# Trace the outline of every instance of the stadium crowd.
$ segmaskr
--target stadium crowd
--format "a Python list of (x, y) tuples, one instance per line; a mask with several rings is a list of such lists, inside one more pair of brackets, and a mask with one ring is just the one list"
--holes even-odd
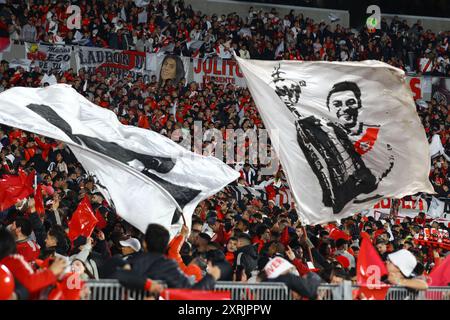
[[(449, 253), (443, 249), (417, 245), (413, 240), (425, 227), (448, 230), (448, 226), (426, 219), (422, 213), (415, 218), (377, 220), (357, 214), (339, 223), (303, 227), (294, 205), (275, 201), (275, 195), (287, 185), (282, 169), (272, 176), (261, 175), (262, 166), (247, 160), (243, 163), (232, 163), (242, 174), (236, 184), (244, 186), (264, 186), (268, 196), (266, 200), (246, 195), (238, 201), (227, 188), (200, 204), (196, 209), (191, 225), (170, 241), (168, 231), (157, 225), (150, 225), (144, 235), (120, 218), (97, 190), (95, 178), (88, 176), (67, 147), (62, 143), (11, 127), (0, 126), (0, 175), (17, 174), (20, 168), (27, 172), (36, 171), (43, 190), (45, 214), (38, 214), (33, 196), (0, 213), (0, 262), (10, 270), (16, 281), (15, 293), (5, 298), (28, 299), (80, 299), (89, 293), (81, 286), (69, 287), (68, 278), (81, 280), (117, 278), (126, 286), (158, 293), (162, 288), (155, 280), (162, 280), (171, 288), (192, 288), (212, 289), (216, 280), (247, 282), (273, 281), (286, 283), (299, 298), (317, 299), (317, 287), (321, 282), (338, 283), (347, 279), (355, 280), (358, 255), (362, 239), (369, 238), (383, 259), (387, 262), (388, 274), (383, 281), (419, 290), (427, 288), (425, 277)], [(381, 28), (387, 33), (377, 40), (376, 35), (366, 32), (357, 37), (338, 27), (333, 31), (323, 23), (316, 24), (308, 18), (292, 14), (281, 19), (274, 12), (252, 13), (244, 20), (233, 15), (214, 17), (204, 16), (177, 2), (173, 7), (168, 1), (152, 2), (148, 8), (148, 24), (139, 24), (136, 20), (141, 9), (136, 8), (133, 1), (79, 1), (83, 14), (83, 36), (90, 44), (117, 48), (155, 51), (171, 42), (175, 43), (174, 53), (187, 53), (182, 42), (188, 38), (206, 41), (198, 54), (204, 55), (227, 46), (228, 37), (232, 35), (231, 45), (240, 51), (240, 55), (248, 58), (273, 59), (280, 40), (284, 37), (286, 50), (279, 58), (294, 59), (355, 60), (377, 58), (401, 67), (407, 55), (409, 38), (402, 34), (403, 29), (417, 36), (415, 49), (420, 55), (428, 49), (439, 56), (448, 41), (448, 32), (435, 37), (417, 25), (409, 28), (399, 21)], [(155, 75), (148, 84), (142, 80), (118, 79), (114, 72), (108, 75), (69, 71), (53, 75), (59, 83), (67, 83), (101, 107), (113, 110), (122, 123), (156, 131), (178, 141), (182, 138), (173, 134), (177, 129), (194, 134), (195, 121), (201, 121), (204, 128), (215, 128), (225, 133), (225, 129), (249, 129), (264, 128), (248, 89), (211, 82), (202, 87), (195, 83), (159, 83)], [(71, 32), (64, 29), (64, 4), (53, 5), (46, 1), (34, 1), (29, 9), (10, 5), (2, 9), (0, 28), (18, 39), (48, 41), (71, 41)], [(83, 197), (88, 197), (100, 221), (91, 237), (80, 236), (71, 243), (67, 236), (68, 222)], [(7, 60), (0, 63), (0, 91), (16, 86), (34, 87), (45, 86), (44, 75), (37, 67), (30, 71), (10, 68)], [(446, 151), (449, 145), (448, 107), (431, 100), (426, 111), (420, 112), (428, 137), (439, 133)], [(434, 160), (430, 177), (436, 189), (449, 194), (448, 163), (444, 156)], [(116, 17), (123, 7), (130, 20), (127, 24)], [(279, 268), (270, 268), (270, 258), (277, 258)], [(204, 141), (204, 150), (215, 141)], [(306, 263), (313, 260), (314, 269)], [(12, 15), (4, 15), (8, 7)], [(248, 27), (252, 36), (245, 36)]]
[(0, 36), (30, 42), (36, 42), (70, 44), (152, 52), (165, 51), (179, 55), (204, 57), (217, 55), (224, 58), (231, 58), (231, 48), (244, 58), (263, 59), (346, 61), (357, 61), (369, 59), (381, 60), (402, 69), (413, 71), (420, 70), (419, 65), (420, 58), (428, 58), (432, 61), (431, 66), (427, 73), (434, 75), (450, 75), (449, 45), (450, 31), (437, 33), (424, 29), (419, 19), (413, 26), (395, 16), (390, 23), (383, 17), (381, 21), (381, 29), (372, 31), (364, 27), (356, 33), (336, 22), (315, 21), (292, 9), (288, 15), (281, 16), (275, 9), (265, 12), (251, 7), (247, 17), (240, 17), (236, 13), (207, 15), (195, 10), (189, 5), (185, 5), (183, 1), (150, 1), (146, 7), (142, 5), (146, 1), (134, 0), (110, 1), (71, 1), (81, 7), (81, 24), (79, 29), (68, 29), (68, 22), (75, 23), (70, 13), (67, 13), (68, 2), (44, 1), (16, 1), (9, 5), (4, 5), (0, 13)]

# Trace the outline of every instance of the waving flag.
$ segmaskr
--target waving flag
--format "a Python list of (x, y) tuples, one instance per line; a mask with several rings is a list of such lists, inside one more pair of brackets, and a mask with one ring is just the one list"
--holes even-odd
[(44, 88), (13, 88), (0, 94), (0, 123), (46, 136), (66, 143), (87, 172), (95, 176), (103, 187), (101, 191), (110, 204), (114, 206), (119, 216), (144, 233), (149, 223), (158, 223), (169, 229), (173, 236), (181, 227), (181, 211), (185, 217), (187, 225), (190, 225), (192, 213), (199, 202), (215, 194), (225, 186), (239, 177), (239, 173), (234, 170), (215, 157), (207, 157), (190, 152), (170, 139), (152, 131), (121, 124), (113, 112), (95, 105), (67, 85), (58, 84)]
[(36, 189), (35, 196), (34, 194), (35, 205), (35, 209), (38, 214), (45, 214), (45, 210), (43, 197), (42, 192), (42, 184), (39, 184)]
[(69, 229), (68, 236), (71, 241), (74, 241), (77, 237), (82, 236), (86, 237), (86, 238), (90, 237), (98, 221), (94, 214), (93, 209), (87, 196), (85, 196), (78, 206), (76, 210), (73, 214), (71, 219), (68, 224)]
[(381, 282), (381, 278), (388, 274), (386, 267), (375, 248), (374, 248), (369, 239), (363, 238), (357, 261), (357, 282), (360, 287), (360, 292), (364, 295), (366, 299), (373, 300), (384, 300), (389, 286)]
[(430, 166), (430, 158), (427, 138), (417, 113), (410, 89), (406, 86), (404, 72), (389, 65), (376, 61), (354, 62), (350, 63), (332, 62), (267, 61), (246, 60), (235, 57), (246, 79), (248, 86), (271, 138), (277, 132), (280, 139), (272, 139), (272, 143), (284, 169), (299, 212), (306, 223), (315, 224), (341, 219), (370, 208), (383, 198), (399, 198), (419, 192), (435, 193), (428, 177)]
[(444, 261), (433, 269), (429, 275), (429, 277), (431, 280), (430, 285), (433, 286), (449, 286), (450, 284), (450, 256), (447, 256)]
[(34, 171), (28, 175), (23, 171), (20, 168), (17, 176), (13, 175), (3, 175), (0, 180), (0, 211), (3, 211), (9, 208), (18, 202), (26, 198), (31, 195), (34, 191), (33, 186), (35, 173)]

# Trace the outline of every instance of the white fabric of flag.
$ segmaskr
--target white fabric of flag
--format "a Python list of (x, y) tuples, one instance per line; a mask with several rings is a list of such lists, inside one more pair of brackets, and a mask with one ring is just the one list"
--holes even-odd
[(96, 106), (68, 85), (58, 84), (44, 88), (31, 88), (15, 87), (0, 94), (0, 123), (59, 140), (67, 144), (87, 172), (94, 175), (107, 190), (102, 192), (115, 207), (120, 216), (135, 227), (144, 232), (149, 223), (158, 223), (168, 228), (172, 235), (181, 227), (183, 221), (178, 211), (182, 211), (189, 228), (192, 214), (199, 202), (215, 194), (228, 184), (240, 177), (238, 173), (215, 157), (206, 157), (193, 153), (167, 138), (153, 131), (121, 124), (112, 111)]
[(429, 146), (423, 127), (417, 114), (412, 95), (405, 82), (405, 75), (403, 71), (378, 61), (352, 62), (317, 62), (244, 60), (235, 56), (244, 75), (253, 98), (270, 136), (276, 129), (280, 138), (272, 142), (281, 162), (300, 214), (306, 223), (315, 224), (338, 220), (370, 208), (382, 198), (398, 198), (420, 192), (435, 193), (428, 177), (430, 166)]

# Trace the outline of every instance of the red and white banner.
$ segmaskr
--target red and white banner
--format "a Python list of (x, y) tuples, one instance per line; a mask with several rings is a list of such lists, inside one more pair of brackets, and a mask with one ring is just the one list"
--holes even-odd
[(414, 100), (418, 100), (421, 99), (427, 101), (431, 100), (432, 88), (432, 78), (430, 77), (411, 77), (407, 76), (406, 81), (411, 90), (412, 91)]
[[(428, 215), (429, 208), (426, 200), (418, 197), (411, 196), (409, 200), (403, 199), (399, 200), (401, 201), (397, 218), (401, 220), (406, 217), (414, 218), (421, 212), (425, 212), (427, 215), (427, 219), (432, 219), (440, 223), (444, 223), (446, 225), (450, 224), (450, 210), (449, 206), (450, 202), (445, 202), (444, 209), (444, 213), (438, 218)], [(384, 199), (378, 203), (371, 209), (363, 211), (363, 215), (368, 216), (373, 216), (377, 220), (381, 219), (385, 219), (389, 216), (391, 208), (391, 199)]]
[[(426, 200), (416, 197), (411, 196), (409, 200), (403, 199), (400, 200), (400, 205), (398, 214), (398, 218), (402, 219), (407, 216), (413, 218), (417, 216), (419, 212), (427, 212), (428, 208)], [(389, 216), (392, 205), (392, 199), (385, 198), (373, 206), (373, 208), (365, 211), (362, 213), (367, 216), (373, 216), (376, 220), (385, 218)]]
[(210, 59), (193, 59), (193, 73), (194, 81), (198, 83), (205, 83), (210, 82), (226, 84), (230, 83), (236, 85), (240, 87), (247, 87), (246, 80), (245, 82), (244, 76), (235, 60), (227, 59), (214, 58)]
[(102, 48), (86, 47), (78, 47), (76, 54), (76, 60), (77, 72), (84, 68), (87, 73), (94, 74), (100, 72), (106, 75), (114, 73), (121, 79), (131, 76), (133, 80), (136, 80), (138, 76), (143, 76), (145, 82), (149, 82), (150, 80), (149, 74), (145, 70), (146, 57), (144, 52), (120, 50), (114, 50)]

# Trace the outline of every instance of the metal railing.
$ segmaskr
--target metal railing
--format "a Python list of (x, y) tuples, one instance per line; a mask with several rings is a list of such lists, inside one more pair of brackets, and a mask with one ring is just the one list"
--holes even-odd
[(405, 288), (401, 287), (391, 287), (388, 292), (386, 296), (385, 300), (450, 300), (450, 287), (430, 287), (425, 291), (418, 291)]
[[(282, 283), (255, 283), (217, 282), (213, 291), (230, 291), (231, 295), (231, 300), (291, 300), (291, 295), (290, 291), (286, 285)], [(86, 300), (143, 300), (152, 296), (150, 293), (144, 291), (132, 290), (125, 288), (116, 279), (103, 279), (101, 280), (91, 280), (86, 283), (89, 290), (89, 294)], [(162, 284), (165, 288), (165, 284), (158, 282)]]
[[(114, 279), (102, 279), (100, 280), (89, 280), (86, 284), (89, 289), (89, 294), (86, 300), (144, 300), (152, 296), (150, 292), (142, 290), (134, 290), (128, 289), (121, 285), (118, 280)], [(166, 287), (164, 283), (158, 282), (160, 284), (164, 287)]]
[[(426, 290), (422, 291), (412, 290), (404, 287), (390, 286), (386, 295), (385, 300), (450, 300), (450, 287), (430, 287)], [(318, 289), (318, 300), (352, 300), (356, 291), (360, 287), (356, 285), (352, 285), (350, 281), (344, 281), (341, 285), (331, 284), (322, 284)]]
[[(292, 294), (288, 287), (283, 283), (252, 283), (224, 282), (218, 281), (215, 286), (214, 291), (229, 291), (231, 294), (231, 300), (292, 300)], [(131, 290), (124, 287), (115, 279), (104, 279), (102, 280), (91, 280), (86, 283), (89, 290), (89, 294), (85, 300), (144, 300), (152, 297), (151, 293), (140, 290)], [(450, 287), (430, 287), (425, 291), (420, 291), (412, 290), (402, 287), (391, 286), (386, 295), (385, 300), (450, 300)], [(349, 281), (344, 281), (341, 285), (331, 284), (323, 284), (319, 286), (317, 300), (352, 300), (355, 292), (360, 288)], [(166, 287), (165, 283), (159, 282), (164, 287)]]
[(216, 283), (214, 291), (231, 291), (231, 300), (291, 300), (292, 296), (290, 291), (288, 287), (283, 283), (271, 283), (267, 282), (261, 283), (248, 283), (228, 282), (222, 281)]

